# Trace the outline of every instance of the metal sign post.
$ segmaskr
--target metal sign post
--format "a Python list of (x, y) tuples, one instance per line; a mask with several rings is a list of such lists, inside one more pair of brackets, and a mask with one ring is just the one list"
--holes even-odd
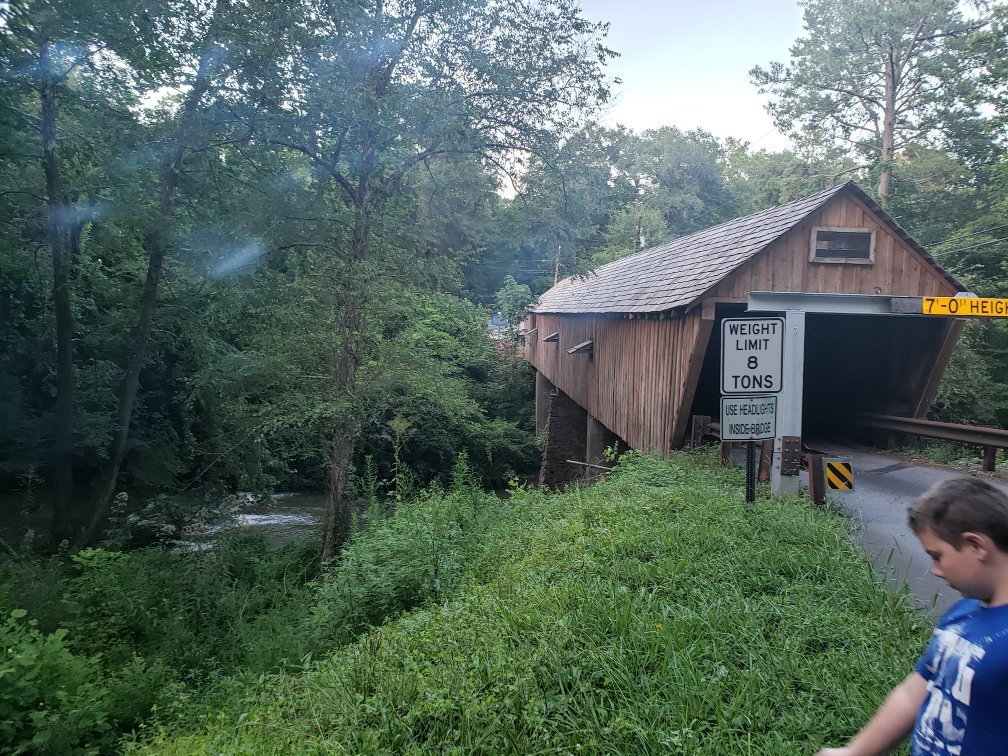
[(721, 399), (721, 441), (746, 441), (746, 502), (755, 502), (756, 465), (754, 441), (773, 438), (777, 433), (778, 399), (775, 393), (781, 390), (785, 373), (784, 344), (785, 321), (780, 318), (740, 318), (722, 320)]
[(775, 440), (773, 462), (771, 470), (771, 489), (774, 494), (785, 494), (794, 493), (799, 490), (799, 475), (782, 474), (782, 463), (785, 450), (784, 437), (799, 438), (801, 435), (802, 423), (802, 402), (804, 369), (805, 312), (800, 310), (787, 310), (785, 327), (787, 348), (784, 352), (784, 371), (783, 386), (780, 396), (780, 414)]
[(755, 463), (754, 441), (750, 440), (746, 445), (746, 503), (755, 503), (756, 468)]
[(773, 438), (776, 432), (777, 396), (773, 395), (734, 397), (725, 396), (721, 397), (721, 441), (746, 441), (746, 501), (751, 503), (755, 501), (756, 466), (755, 461), (755, 441)]

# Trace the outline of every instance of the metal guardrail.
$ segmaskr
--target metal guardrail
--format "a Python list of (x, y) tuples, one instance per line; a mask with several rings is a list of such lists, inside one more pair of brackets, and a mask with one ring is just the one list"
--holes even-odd
[(996, 462), (996, 448), (1008, 449), (1008, 430), (999, 428), (940, 422), (919, 418), (909, 418), (869, 413), (856, 413), (849, 420), (858, 426), (904, 433), (980, 446), (984, 448), (984, 470), (993, 472)]
[[(996, 463), (996, 452), (997, 448), (1008, 449), (1008, 430), (992, 427), (940, 422), (919, 418), (910, 418), (869, 413), (856, 413), (846, 419), (852, 424), (862, 427), (941, 439), (983, 447), (983, 470), (994, 471)], [(691, 446), (697, 446), (702, 438), (720, 439), (720, 423), (706, 416), (693, 416), (693, 427), (691, 437)]]

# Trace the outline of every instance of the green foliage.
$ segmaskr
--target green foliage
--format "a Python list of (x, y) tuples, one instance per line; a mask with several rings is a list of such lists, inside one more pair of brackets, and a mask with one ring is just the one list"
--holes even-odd
[(277, 655), (278, 642), (296, 646), (307, 641), (297, 638), (297, 622), (277, 635), (286, 621), (296, 615), (276, 612), (279, 606), (293, 613), (298, 603), (307, 600), (315, 554), (303, 547), (291, 546), (272, 553), (259, 538), (224, 538), (212, 551), (183, 553), (152, 549), (125, 553), (91, 549), (80, 552), (72, 558), (78, 573), (67, 591), (69, 614), (65, 625), (72, 634), (75, 647), (90, 653), (102, 653), (111, 664), (125, 664), (135, 654), (152, 659), (162, 658), (181, 674), (206, 679), (208, 658), (213, 660), (214, 667), (227, 670), (263, 671), (298, 653)]
[(660, 245), (671, 238), (664, 216), (658, 209), (642, 201), (636, 201), (621, 208), (612, 216), (604, 231), (604, 246), (593, 257), (590, 264), (594, 267), (628, 255), (645, 248)]
[[(461, 502), (429, 501), (353, 541), (346, 564), (327, 581), (317, 621), (337, 620), (349, 605), (380, 613), (412, 595), (428, 603), (360, 636), (354, 643), (300, 669), (266, 677), (195, 735), (162, 734), (147, 745), (153, 752), (314, 750), (327, 751), (648, 752), (727, 753), (743, 742), (756, 753), (810, 752), (855, 730), (874, 710), (886, 690), (905, 676), (929, 630), (875, 575), (838, 516), (790, 498), (745, 506), (738, 472), (718, 469), (714, 460), (678, 455), (666, 461), (630, 453), (602, 483), (550, 496), (518, 488), (480, 528)], [(406, 570), (409, 548), (417, 565)], [(357, 580), (370, 589), (353, 594)]]
[(967, 469), (979, 470), (982, 463), (982, 452), (977, 448), (962, 444), (931, 439), (921, 439), (916, 446), (897, 450), (897, 453), (912, 459), (924, 459), (944, 465), (952, 465)]
[(496, 310), (506, 317), (511, 332), (516, 334), (518, 325), (524, 318), (526, 311), (534, 302), (534, 298), (530, 289), (526, 284), (519, 284), (509, 273), (504, 280), (504, 284), (495, 295)]
[(758, 211), (790, 202), (835, 185), (853, 167), (839, 155), (830, 154), (825, 157), (794, 151), (771, 152), (762, 149), (751, 153), (748, 144), (727, 140), (725, 148), (725, 167), (726, 179), (735, 197), (740, 215), (747, 215)]
[(982, 211), (986, 192), (978, 191), (976, 173), (948, 152), (911, 146), (901, 155), (893, 167), (892, 199), (887, 209), (926, 247), (942, 254), (945, 240), (960, 237), (964, 219), (975, 219)]
[(462, 577), (476, 568), (470, 560), (492, 523), (502, 515), (494, 498), (467, 486), (446, 492), (435, 489), (412, 501), (401, 503), (389, 517), (372, 521), (344, 547), (338, 566), (328, 574), (321, 586), (312, 614), (317, 630), (328, 642), (324, 645), (343, 645), (371, 627), (393, 616), (456, 593)]
[(978, 59), (966, 53), (967, 41), (977, 26), (963, 17), (955, 0), (914, 0), (910, 2), (878, 2), (862, 0), (810, 0), (802, 4), (805, 34), (792, 47), (790, 64), (772, 63), (767, 69), (757, 66), (749, 74), (761, 92), (775, 96), (768, 108), (779, 128), (787, 133), (797, 126), (815, 146), (825, 147), (838, 143), (868, 164), (886, 170), (895, 153), (910, 144), (922, 146), (948, 132), (978, 121), (973, 72), (978, 66)]
[[(534, 294), (553, 285), (555, 276), (577, 275), (636, 250), (638, 219), (644, 246), (651, 246), (735, 216), (735, 199), (722, 167), (725, 146), (704, 130), (685, 132), (669, 126), (637, 134), (623, 128), (609, 129), (590, 124), (540, 160), (532, 160), (517, 186), (520, 195), (503, 210), (500, 226), (503, 238), (490, 244), (488, 266), (503, 253), (514, 259), (521, 275), (502, 269), (499, 280), (509, 273), (519, 281), (527, 281)], [(466, 278), (475, 277), (471, 268)]]
[(1008, 6), (1000, 4), (992, 9), (990, 27), (974, 37), (972, 52), (985, 64), (979, 78), (984, 99), (992, 106), (995, 114), (990, 132), (1004, 144), (1005, 137), (1008, 136), (1008, 89), (1004, 86), (1008, 78)]
[(555, 276), (583, 273), (599, 242), (599, 233), (615, 210), (635, 197), (637, 189), (625, 163), (632, 158), (633, 134), (623, 129), (614, 130), (589, 124), (539, 159), (530, 159), (523, 175), (512, 178), (518, 196), (501, 208), (482, 259), (473, 262), (466, 270), (466, 278), (478, 299), (490, 303), (506, 275), (513, 275), (519, 283), (527, 283), (535, 295), (553, 286)]
[(3, 652), (0, 658), (0, 747), (7, 753), (29, 753), (56, 754), (84, 752), (86, 747), (94, 748), (111, 742), (110, 704), (108, 690), (97, 681), (100, 676), (97, 658), (74, 654), (67, 646), (65, 628), (45, 635), (38, 630), (36, 620), (26, 620), (26, 611), (18, 609), (6, 613), (0, 625), (0, 648)]
[(989, 365), (978, 351), (978, 343), (983, 334), (984, 324), (972, 321), (966, 327), (946, 370), (932, 405), (932, 413), (936, 419), (951, 422), (991, 425), (1003, 422), (1008, 415), (1003, 384), (999, 385), (993, 378)]
[[(317, 572), (317, 545), (305, 542), (270, 551), (260, 539), (228, 537), (218, 541), (212, 550), (187, 552), (145, 549), (123, 552), (86, 548), (65, 563), (20, 561), (0, 564), (0, 607), (24, 605), (33, 613), (45, 613), (47, 625), (57, 629), (48, 637), (32, 623), (11, 621), (3, 627), (4, 648), (17, 646), (16, 665), (36, 664), (39, 669), (1, 700), (19, 739), (41, 696), (51, 696), (56, 703), (44, 703), (46, 723), (37, 737), (52, 739), (54, 753), (80, 740), (113, 743), (120, 735), (152, 721), (182, 730), (261, 674), (287, 667), (349, 641), (389, 617), (456, 593), (465, 575), (472, 575), (486, 556), (484, 539), (490, 530), (508, 527), (509, 511), (496, 497), (483, 493), (463, 454), (453, 466), (451, 487), (445, 492), (436, 486), (415, 499), (399, 501), (386, 517), (376, 500), (364, 527), (320, 586), (311, 579)], [(38, 661), (44, 655), (53, 663)]]
[(421, 486), (434, 479), (446, 483), (452, 463), (464, 451), (479, 475), (489, 485), (499, 485), (515, 471), (525, 473), (538, 466), (539, 452), (530, 421), (533, 384), (528, 366), (515, 358), (498, 355), (485, 330), (483, 312), (467, 301), (445, 295), (429, 294), (399, 298), (399, 309), (385, 321), (389, 326), (374, 362), (362, 367), (362, 395), (370, 409), (358, 452), (358, 469), (366, 455), (372, 456), (377, 473), (384, 481), (396, 478), (392, 466), (397, 455), (387, 423), (398, 417), (409, 423), (400, 436), (397, 459), (418, 476)]
[[(311, 580), (317, 568), (317, 544), (296, 544), (270, 551), (260, 539), (226, 538), (211, 551), (185, 553), (143, 548), (126, 553), (92, 549), (81, 551), (61, 568), (52, 561), (0, 564), (0, 612), (17, 611), (0, 628), (3, 649), (12, 649), (0, 664), (0, 744), (27, 748), (30, 752), (64, 753), (83, 746), (110, 747), (120, 736), (153, 719), (185, 722), (227, 697), (245, 674), (252, 677), (296, 662), (319, 647), (313, 628), (306, 622), (313, 595)], [(34, 619), (24, 622), (25, 609), (42, 614), (51, 631), (41, 630)], [(30, 586), (31, 595), (19, 595)]]
[(633, 151), (629, 171), (645, 202), (659, 211), (671, 236), (676, 237), (688, 234), (736, 217), (735, 199), (726, 184), (721, 162), (724, 153), (722, 144), (709, 133), (700, 129), (685, 133), (671, 126), (643, 132)]

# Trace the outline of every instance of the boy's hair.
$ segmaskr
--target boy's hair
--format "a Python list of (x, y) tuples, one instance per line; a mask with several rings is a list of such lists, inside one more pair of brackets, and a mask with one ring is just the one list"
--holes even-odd
[(908, 523), (916, 535), (927, 529), (957, 549), (961, 547), (963, 532), (980, 532), (990, 537), (1001, 551), (1008, 553), (1008, 494), (984, 480), (970, 477), (960, 477), (941, 481), (935, 484), (912, 503), (908, 511)]

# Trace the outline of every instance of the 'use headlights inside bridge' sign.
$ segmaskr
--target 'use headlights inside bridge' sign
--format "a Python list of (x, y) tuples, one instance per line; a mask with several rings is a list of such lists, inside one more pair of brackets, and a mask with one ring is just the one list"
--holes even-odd
[(775, 438), (776, 432), (777, 395), (766, 396), (746, 396), (730, 397), (726, 396), (721, 398), (721, 440), (726, 441), (748, 441)]
[(780, 392), (782, 386), (784, 326), (784, 318), (735, 318), (722, 320), (721, 394), (748, 395), (775, 393)]

